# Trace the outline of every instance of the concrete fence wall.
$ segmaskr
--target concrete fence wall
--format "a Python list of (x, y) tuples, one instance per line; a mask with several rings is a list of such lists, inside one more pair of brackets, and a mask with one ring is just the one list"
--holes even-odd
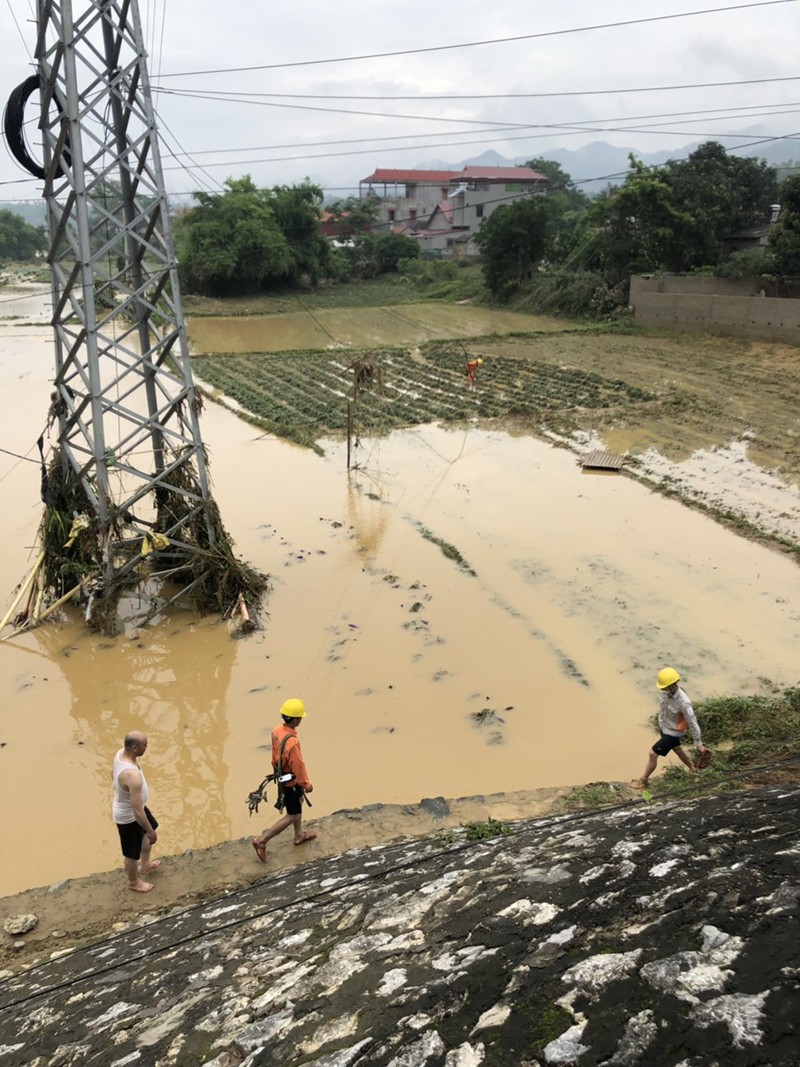
[(694, 332), (709, 332), (800, 345), (800, 299), (766, 296), (757, 291), (752, 281), (722, 279), (706, 277), (662, 276), (657, 277), (631, 276), (630, 302), (634, 309), (634, 317), (637, 324)]

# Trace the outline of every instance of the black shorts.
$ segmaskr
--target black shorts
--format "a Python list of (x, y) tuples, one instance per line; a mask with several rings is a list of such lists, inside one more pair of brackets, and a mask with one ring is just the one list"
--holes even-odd
[(299, 786), (288, 785), (284, 787), (284, 797), (286, 813), (292, 816), (300, 815), (302, 810), (303, 789)]
[[(141, 855), (141, 847), (145, 832), (137, 821), (124, 824), (116, 824), (119, 834), (123, 857), (134, 860), (139, 860)], [(158, 823), (149, 808), (145, 806), (144, 810), (153, 830), (157, 829)]]
[(658, 741), (652, 747), (652, 751), (660, 756), (667, 756), (673, 750), (682, 745), (683, 737), (670, 735), (662, 733)]

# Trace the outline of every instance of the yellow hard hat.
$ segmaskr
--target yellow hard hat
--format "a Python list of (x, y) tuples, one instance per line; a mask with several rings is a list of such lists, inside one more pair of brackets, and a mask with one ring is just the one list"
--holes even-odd
[(290, 698), (283, 703), (280, 710), (281, 715), (288, 718), (302, 718), (306, 717), (306, 712), (303, 700), (296, 698)]
[(478, 365), (482, 365), (483, 363), (483, 359), (479, 357), (477, 360)]
[(659, 671), (657, 678), (657, 684), (659, 689), (663, 690), (676, 683), (680, 680), (680, 676), (674, 668), (666, 667)]

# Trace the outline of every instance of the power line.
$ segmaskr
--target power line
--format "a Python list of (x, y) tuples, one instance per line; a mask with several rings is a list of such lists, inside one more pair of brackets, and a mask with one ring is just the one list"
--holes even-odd
[[(754, 147), (777, 140), (794, 140), (800, 137), (800, 131), (796, 131), (792, 134), (775, 137), (761, 138), (742, 145), (735, 146), (737, 151), (750, 147)], [(579, 179), (570, 184), (577, 186), (599, 181), (608, 181), (615, 178), (624, 177), (630, 172), (622, 171), (586, 179)], [(671, 160), (661, 163), (645, 165), (645, 170), (656, 170), (671, 163), (685, 162), (690, 157), (684, 157), (683, 159)], [(723, 146), (724, 149), (728, 154), (731, 150)]]
[[(800, 101), (783, 104), (745, 105), (731, 108), (697, 109), (688, 111), (622, 116), (612, 118), (583, 120), (591, 124), (602, 122), (632, 122), (640, 119), (673, 118), (683, 118), (697, 115), (706, 117), (695, 121), (705, 121), (707, 117), (745, 119), (773, 116), (792, 113), (778, 110), (764, 111), (764, 108), (800, 107)], [(203, 149), (193, 152), (191, 156), (201, 156), (240, 152), (269, 151), (298, 148), (316, 148), (355, 144), (373, 144), (381, 142), (404, 140), (413, 137), (418, 140), (451, 136), (445, 130), (427, 134), (407, 134), (386, 136), (336, 139), (323, 141), (295, 142), (271, 145), (250, 146), (235, 148)], [(549, 128), (571, 131), (572, 125), (561, 123), (550, 124), (542, 123), (507, 123), (489, 127), (479, 132), (488, 133), (506, 130)], [(622, 133), (630, 127), (622, 127)], [(453, 131), (454, 136), (462, 131)], [(587, 132), (583, 128), (578, 132)], [(751, 136), (747, 134), (738, 136)]]
[[(346, 114), (361, 115), (365, 117), (404, 118), (416, 121), (449, 121), (465, 124), (481, 126), (481, 134), (516, 129), (552, 129), (567, 133), (608, 132), (649, 132), (642, 128), (628, 125), (612, 130), (598, 128), (598, 122), (622, 121), (622, 117), (611, 120), (584, 120), (590, 125), (578, 126), (564, 123), (552, 124), (529, 124), (505, 122), (500, 125), (486, 127), (485, 123), (491, 120), (446, 119), (438, 116), (396, 115), (346, 109), (341, 109), (341, 113)], [(320, 142), (309, 142), (252, 148), (206, 150), (190, 154), (180, 144), (173, 133), (172, 136), (181, 149), (180, 153), (173, 152), (169, 154), (179, 163), (182, 157), (190, 159), (198, 169), (203, 170), (192, 156), (197, 155), (228, 153), (244, 151), (271, 151), (289, 148), (312, 147), (322, 147), (340, 144), (376, 143), (400, 140), (413, 137), (418, 140), (435, 136), (441, 138), (455, 136), (457, 132), (450, 133), (443, 131), (436, 134), (413, 134), (353, 139), (344, 139)], [(191, 99), (208, 99), (239, 103), (250, 103), (264, 106), (298, 108), (326, 112), (340, 110), (327, 108), (274, 103), (270, 100), (242, 99), (243, 94), (224, 93), (206, 94), (193, 90), (182, 91), (165, 89), (164, 93), (177, 96), (181, 95)], [(301, 156), (286, 156), (263, 159), (238, 161), (234, 160), (220, 165), (229, 166), (247, 165), (251, 163), (261, 163), (293, 161), (303, 158), (316, 159), (318, 155)], [(750, 115), (740, 117), (766, 117), (771, 113), (766, 113), (762, 110), (770, 105), (749, 105)], [(754, 84), (760, 82), (800, 80), (800, 78), (746, 80), (740, 83), (718, 83), (721, 84)], [(468, 144), (480, 143), (475, 141), (440, 141), (438, 147), (452, 147)], [(681, 115), (708, 114), (713, 109), (705, 109), (701, 111), (675, 112), (666, 114)], [(702, 136), (721, 137), (745, 137), (749, 134), (725, 134), (711, 133)], [(284, 99), (293, 94), (247, 94), (256, 97), (269, 96)], [(695, 136), (694, 131), (670, 131), (670, 135), (684, 135)], [(31, 179), (19, 179), (14, 182), (0, 182), (0, 186), (21, 183)], [(625, 122), (629, 123), (635, 119), (654, 116), (625, 116)], [(744, 111), (743, 107), (717, 110), (729, 112)], [(205, 174), (209, 181), (218, 186), (219, 182), (209, 174)], [(596, 93), (611, 92), (618, 93), (626, 90), (597, 90)], [(520, 138), (494, 138), (496, 142), (502, 140), (516, 140)], [(415, 144), (397, 150), (411, 150)], [(752, 112), (753, 107), (761, 108), (761, 112)], [(500, 94), (491, 94), (495, 98), (500, 98)], [(785, 114), (788, 112), (774, 112), (771, 114)], [(348, 153), (337, 153), (340, 157)], [(664, 89), (673, 88), (665, 85)]]
[[(206, 168), (217, 167), (237, 167), (268, 163), (307, 161), (318, 159), (358, 156), (374, 154), (375, 148), (364, 148), (337, 152), (326, 152), (233, 161), (211, 162), (205, 164)], [(748, 134), (738, 134), (676, 130), (648, 130), (642, 127), (633, 127), (629, 130), (625, 127), (566, 127), (558, 127), (568, 137), (587, 133), (610, 132), (629, 132), (634, 129), (643, 132), (651, 132), (655, 135), (690, 137), (702, 137), (711, 139), (752, 136)], [(517, 136), (473, 139), (447, 142), (427, 147), (444, 147), (448, 148), (500, 142), (529, 141), (541, 140), (552, 136), (552, 132), (535, 134), (531, 133)], [(797, 133), (782, 135), (775, 135), (757, 140), (753, 144), (759, 144), (782, 140), (795, 140)], [(395, 146), (393, 152), (419, 151), (419, 146), (415, 144)], [(178, 170), (182, 167), (177, 165), (164, 170)], [(748, 147), (742, 145), (736, 148)], [(590, 181), (596, 179), (584, 179)]]
[[(529, 128), (536, 127), (569, 128), (573, 124), (561, 123), (521, 123), (508, 120), (487, 118), (481, 119), (465, 119), (442, 115), (429, 115), (407, 114), (400, 112), (377, 112), (358, 109), (328, 107), (320, 104), (293, 104), (260, 99), (251, 99), (249, 94), (221, 96), (213, 92), (164, 90), (165, 95), (182, 96), (187, 99), (211, 101), (221, 103), (235, 103), (268, 108), (317, 112), (325, 114), (339, 114), (359, 117), (389, 119), (400, 119), (427, 122), (450, 122), (462, 125), (484, 125), (491, 122), (495, 124), (493, 128)], [(592, 123), (615, 121), (628, 121), (639, 118), (717, 113), (748, 110), (760, 108), (792, 106), (790, 103), (756, 104), (751, 103), (730, 108), (706, 108), (680, 112), (659, 113), (649, 116), (621, 116), (610, 119), (590, 119), (581, 121)]]
[[(204, 164), (204, 172), (210, 167), (239, 167), (265, 163), (311, 160), (322, 158), (337, 158), (364, 155), (374, 153), (373, 147), (339, 152), (328, 152), (232, 161)], [(553, 134), (547, 133), (488, 139), (484, 138), (444, 142), (428, 146), (449, 148), (496, 142), (529, 141), (547, 138)], [(631, 127), (630, 129), (671, 136), (708, 137), (745, 137), (749, 134), (712, 134), (693, 131), (648, 130), (644, 128)], [(800, 135), (800, 130), (793, 133), (763, 137), (734, 147), (738, 150), (779, 141), (796, 141)], [(559, 127), (566, 137), (583, 133), (610, 132), (626, 132), (626, 127)], [(626, 176), (627, 171), (618, 171), (609, 174), (574, 180), (572, 184), (577, 186)], [(335, 187), (323, 186), (323, 191), (348, 191), (357, 189), (360, 182), (351, 185)], [(419, 145), (412, 144), (393, 147), (393, 152), (418, 151)], [(24, 197), (8, 199), (6, 203), (28, 203), (37, 198)], [(174, 166), (163, 167), (164, 171), (181, 170), (188, 172), (184, 164), (178, 163)], [(195, 189), (167, 194), (172, 197), (194, 195)], [(32, 177), (21, 181), (32, 182), (38, 180)], [(653, 164), (652, 168), (665, 164)]]
[[(460, 119), (451, 117), (384, 112), (375, 112), (356, 109), (329, 107), (318, 105), (282, 103), (264, 100), (219, 99), (216, 93), (199, 91), (195, 92), (188, 91), (180, 95), (193, 99), (208, 100), (229, 103), (247, 103), (255, 106), (297, 111), (306, 111), (362, 117), (389, 119), (401, 119), (426, 122), (452, 122), (464, 125), (483, 125), (491, 119)], [(162, 95), (179, 95), (179, 90), (161, 90)], [(521, 124), (510, 122), (502, 123), (511, 128)]]
[(798, 0), (759, 0), (749, 3), (712, 8), (596, 24), (508, 37), (384, 52), (270, 64), (177, 72), (165, 75), (165, 78), (292, 68), (397, 57), (525, 41), (546, 39), (564, 35), (667, 21), (709, 14), (714, 14), (793, 3)]
[[(162, 116), (156, 110), (156, 117), (160, 128), (166, 129), (181, 151), (176, 153), (168, 148), (168, 157), (178, 160), (182, 155), (192, 163), (194, 169), (206, 178), (205, 184), (208, 191), (213, 192), (215, 187), (219, 189), (224, 188), (217, 179), (207, 173), (201, 165), (197, 164), (192, 155), (185, 150), (183, 146)], [(197, 181), (197, 176), (183, 163), (183, 168), (189, 177)], [(161, 140), (166, 142), (162, 132)], [(198, 185), (203, 185), (203, 181), (199, 181)]]
[[(566, 137), (577, 136), (587, 133), (614, 132), (640, 132), (663, 136), (700, 137), (714, 139), (752, 136), (744, 134), (657, 129), (639, 126), (617, 126), (613, 127), (553, 125), (544, 133), (528, 133), (520, 135), (490, 138), (484, 137), (453, 141), (440, 141), (426, 146), (430, 148), (449, 148), (521, 141), (529, 142), (550, 138), (554, 129)], [(327, 151), (260, 158), (205, 163), (202, 168), (206, 173), (209, 168), (227, 167), (233, 168), (281, 162), (295, 162), (369, 155), (375, 152), (373, 146), (336, 152)], [(799, 135), (796, 131), (789, 134), (776, 134), (735, 146), (737, 150), (778, 141), (795, 141)], [(625, 175), (625, 171), (607, 175), (577, 180), (574, 184), (584, 184)], [(392, 152), (420, 151), (419, 144), (395, 145)], [(187, 170), (185, 163), (177, 162), (174, 166), (164, 166), (163, 171)], [(29, 202), (36, 198), (23, 197), (7, 200), (6, 203)], [(194, 189), (183, 193), (169, 193), (173, 197), (194, 194)], [(338, 189), (355, 189), (359, 183), (354, 183)], [(420, 139), (428, 135), (408, 134), (409, 138)], [(19, 182), (33, 182), (39, 180), (32, 177)], [(439, 137), (451, 136), (440, 132)], [(379, 139), (366, 139), (371, 143)], [(324, 147), (326, 142), (316, 142)], [(543, 127), (533, 125), (532, 129)]]
[(6, 0), (7, 5), (13, 21), (21, 39), (24, 48), (30, 59), (31, 55), (30, 49), (18, 21), (12, 6), (11, 0)]
[[(800, 80), (800, 76), (752, 79), (625, 88), (506, 93), (478, 94), (435, 94), (398, 95), (376, 94), (368, 95), (319, 93), (313, 94), (228, 91), (214, 91), (217, 97), (232, 97), (245, 95), (256, 98), (349, 100), (356, 101), (418, 101), (520, 99), (535, 99), (586, 96), (631, 94), (722, 87), (748, 86)], [(161, 86), (157, 91), (179, 96), (190, 97), (203, 90), (174, 90)]]
[(19, 454), (0, 447), (0, 453), (10, 456), (19, 460), (31, 462), (38, 464), (40, 462), (36, 458)]

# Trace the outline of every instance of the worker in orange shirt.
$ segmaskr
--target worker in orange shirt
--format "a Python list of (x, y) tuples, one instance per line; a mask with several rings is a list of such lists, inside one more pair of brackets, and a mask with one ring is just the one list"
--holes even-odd
[(302, 805), (306, 794), (314, 791), (303, 758), (296, 730), (306, 716), (304, 701), (293, 697), (284, 702), (280, 710), (283, 722), (272, 730), (272, 764), (274, 773), (281, 779), (291, 775), (291, 780), (279, 783), (279, 811), (284, 803), (287, 811), (272, 827), (253, 839), (252, 844), (258, 858), (262, 863), (266, 861), (266, 843), (290, 826), (294, 827), (294, 844), (299, 845), (312, 841), (318, 837), (316, 833), (302, 830)]
[(468, 389), (472, 389), (474, 386), (478, 367), (484, 363), (481, 357), (470, 360), (468, 360), (466, 366), (466, 380)]

